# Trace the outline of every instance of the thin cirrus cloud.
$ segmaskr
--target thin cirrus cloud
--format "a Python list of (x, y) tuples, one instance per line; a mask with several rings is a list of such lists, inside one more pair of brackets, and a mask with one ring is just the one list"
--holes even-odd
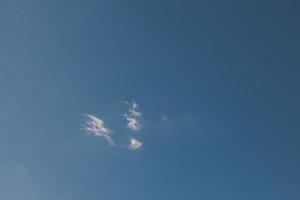
[(164, 121), (168, 121), (168, 117), (164, 114), (161, 114), (161, 120)]
[(129, 107), (128, 112), (124, 114), (124, 116), (127, 121), (127, 128), (128, 128), (134, 131), (140, 131), (141, 129), (141, 123), (140, 121), (142, 117), (142, 113), (138, 111), (138, 104), (134, 102), (131, 104), (130, 105), (127, 101), (126, 103)]
[(114, 143), (111, 137), (112, 130), (111, 130), (104, 125), (104, 121), (98, 117), (94, 116), (96, 115), (89, 114), (85, 114), (83, 115), (87, 118), (86, 119), (84, 126), (84, 130), (90, 135), (101, 137), (105, 140), (111, 145), (114, 145)]
[(129, 149), (136, 150), (142, 147), (142, 142), (141, 142), (134, 138), (131, 138), (130, 141), (130, 143), (128, 147)]

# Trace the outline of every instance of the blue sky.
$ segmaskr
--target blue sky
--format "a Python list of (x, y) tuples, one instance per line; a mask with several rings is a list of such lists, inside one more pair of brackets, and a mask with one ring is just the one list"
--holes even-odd
[[(128, 200), (173, 200), (192, 199), (215, 200), (298, 200), (300, 196), (300, 142), (299, 45), (300, 26), (299, 3), (295, 1), (260, 0), (248, 1), (229, 0), (197, 1), (92, 0), (1, 0), (0, 5), (0, 125), (0, 199), (11, 200), (79, 200), (83, 199)], [(101, 134), (99, 138), (85, 130), (87, 114), (95, 115), (104, 122)], [(127, 120), (134, 101), (138, 106), (140, 130), (131, 130)], [(137, 148), (129, 148), (132, 137), (141, 143)], [(111, 145), (102, 133), (108, 134), (117, 145)]]

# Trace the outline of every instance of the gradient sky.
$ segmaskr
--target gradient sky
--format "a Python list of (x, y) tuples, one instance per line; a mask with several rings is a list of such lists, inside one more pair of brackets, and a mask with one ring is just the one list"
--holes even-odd
[[(0, 0), (0, 199), (7, 200), (175, 200), (300, 200), (300, 125), (299, 121), (300, 105), (300, 54), (300, 3), (295, 0), (257, 0), (251, 1), (229, 0), (185, 0), (126, 0)], [(124, 145), (131, 135), (143, 142), (143, 146), (136, 150), (111, 146), (103, 138), (87, 135), (83, 129), (84, 113), (90, 113), (102, 118), (106, 126), (113, 129), (113, 138)], [(137, 102), (142, 115), (142, 130), (137, 134), (127, 129), (123, 115), (127, 108), (121, 101)]]

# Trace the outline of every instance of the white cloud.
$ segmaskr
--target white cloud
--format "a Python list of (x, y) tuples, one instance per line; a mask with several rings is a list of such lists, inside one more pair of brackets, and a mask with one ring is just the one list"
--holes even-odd
[(132, 130), (135, 131), (140, 131), (141, 129), (141, 122), (140, 122), (142, 115), (142, 113), (138, 111), (138, 104), (134, 102), (133, 102), (131, 106), (128, 102), (124, 102), (129, 106), (129, 108), (128, 112), (124, 114), (124, 116), (127, 121), (127, 127)]
[(90, 114), (85, 114), (86, 120), (84, 126), (84, 130), (90, 135), (98, 136), (104, 138), (110, 145), (114, 145), (114, 143), (110, 136), (110, 135), (112, 132), (110, 129), (105, 127), (104, 125), (104, 121), (94, 115)]
[(138, 149), (142, 147), (142, 142), (141, 142), (134, 138), (131, 138), (130, 143), (128, 147), (130, 149), (134, 150)]
[(133, 109), (137, 109), (138, 108), (138, 104), (134, 102), (133, 101), (132, 107)]

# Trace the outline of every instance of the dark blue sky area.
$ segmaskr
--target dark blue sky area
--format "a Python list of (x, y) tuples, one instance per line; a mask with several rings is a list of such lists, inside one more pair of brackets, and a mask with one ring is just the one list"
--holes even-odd
[[(300, 200), (300, 125), (299, 121), (300, 105), (299, 87), (300, 5), (297, 1), (258, 1), (218, 0), (196, 1), (92, 0), (1, 0), (0, 6), (0, 199), (11, 200), (82, 200), (181, 200), (185, 199), (218, 200)], [(86, 135), (82, 129), (83, 113), (91, 113), (101, 117), (107, 126), (114, 130), (113, 135), (121, 143), (131, 134), (143, 143), (143, 147), (135, 151), (111, 146), (103, 139)], [(121, 101), (137, 102), (142, 115), (142, 132), (132, 134), (126, 127), (122, 114), (126, 109)]]

